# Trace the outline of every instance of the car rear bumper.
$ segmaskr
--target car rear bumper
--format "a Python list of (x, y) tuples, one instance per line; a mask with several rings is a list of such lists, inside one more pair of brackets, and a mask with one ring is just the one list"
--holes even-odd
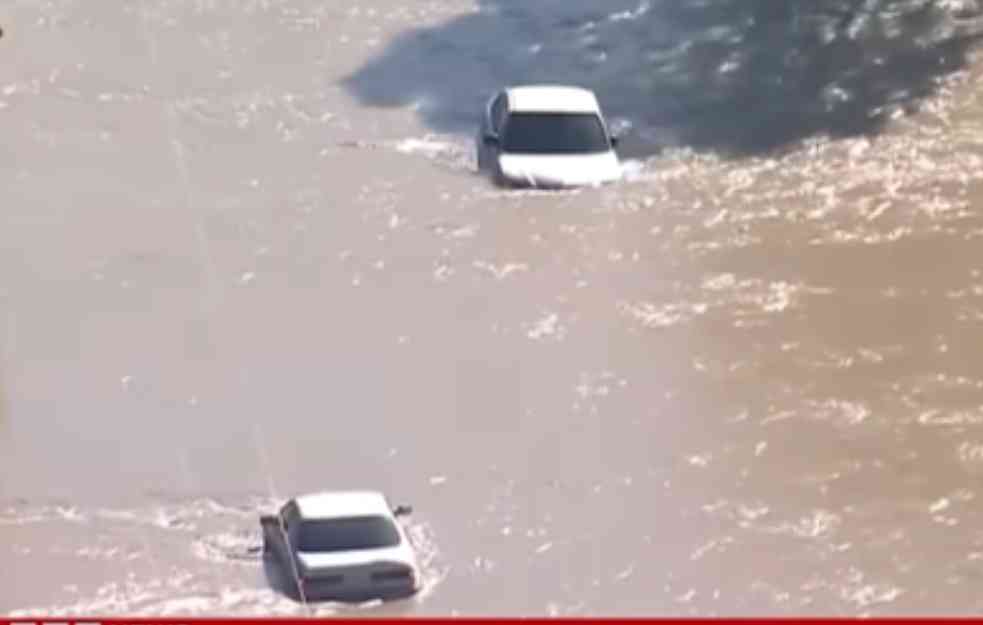
[(393, 600), (411, 597), (419, 591), (419, 585), (414, 583), (384, 585), (368, 588), (325, 583), (318, 580), (306, 580), (303, 584), (303, 598), (307, 601), (333, 601), (349, 603), (356, 603), (374, 600)]
[(385, 600), (406, 598), (416, 594), (420, 588), (420, 584), (415, 575), (412, 579), (375, 582), (371, 582), (360, 580), (349, 582), (339, 582), (331, 578), (336, 576), (330, 576), (323, 578), (316, 577), (302, 580), (303, 598), (309, 601), (327, 601), (360, 602), (381, 599)]
[(563, 190), (583, 188), (598, 187), (614, 183), (618, 179), (612, 179), (584, 181), (562, 181), (540, 180), (525, 178), (513, 177), (502, 175), (499, 179), (499, 183), (502, 187), (520, 189)]

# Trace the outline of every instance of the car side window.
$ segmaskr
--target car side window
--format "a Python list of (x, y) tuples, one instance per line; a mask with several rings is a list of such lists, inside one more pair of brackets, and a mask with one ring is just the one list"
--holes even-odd
[(504, 93), (500, 93), (496, 98), (492, 106), (491, 117), (492, 131), (497, 134), (501, 131), (502, 122), (503, 122), (506, 110), (506, 99)]

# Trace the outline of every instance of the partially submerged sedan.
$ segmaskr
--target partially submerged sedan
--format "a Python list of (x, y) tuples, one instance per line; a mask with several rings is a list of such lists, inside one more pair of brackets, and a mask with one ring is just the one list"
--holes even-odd
[(293, 580), (298, 598), (304, 601), (319, 600), (357, 601), (406, 597), (420, 589), (420, 572), (415, 553), (404, 529), (395, 517), (411, 513), (411, 509), (405, 506), (391, 508), (382, 493), (367, 491), (343, 491), (310, 494), (290, 499), (277, 514), (261, 517), (264, 556), (276, 558), (287, 578)]
[(618, 141), (609, 132), (594, 92), (577, 87), (542, 85), (505, 88), (489, 100), (483, 115), (477, 149), (479, 170), (489, 172), (497, 183), (510, 186), (557, 188), (605, 184), (621, 178), (622, 170), (615, 148)]

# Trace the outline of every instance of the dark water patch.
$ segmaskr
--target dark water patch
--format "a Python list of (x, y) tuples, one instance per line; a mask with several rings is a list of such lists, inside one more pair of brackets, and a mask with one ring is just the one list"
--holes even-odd
[(436, 27), (423, 28), (397, 37), (382, 54), (348, 77), (344, 83), (364, 104), (383, 107), (415, 106), (429, 127), (446, 132), (471, 132), (486, 98), (502, 85), (539, 82), (579, 84), (596, 90), (610, 117), (627, 119), (635, 129), (622, 148), (627, 156), (649, 156), (668, 146), (685, 146), (739, 156), (772, 151), (818, 135), (844, 137), (879, 133), (892, 116), (917, 109), (920, 102), (936, 93), (946, 76), (966, 66), (968, 50), (978, 37), (937, 2), (901, 0), (834, 1), (722, 0), (714, 2), (685, 2), (617, 0), (599, 8), (589, 0), (552, 0), (531, 4), (518, 0), (480, 0), (478, 10)]

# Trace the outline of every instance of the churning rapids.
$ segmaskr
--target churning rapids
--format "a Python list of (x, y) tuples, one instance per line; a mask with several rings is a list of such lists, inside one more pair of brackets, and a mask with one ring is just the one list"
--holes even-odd
[[(980, 614), (983, 567), (983, 353), (983, 107), (973, 7), (880, 0), (832, 2), (832, 15), (802, 15), (765, 0), (116, 0), (18, 0), (0, 5), (0, 555), (0, 612), (18, 614), (302, 614), (255, 555), (257, 516), (286, 495), (324, 488), (375, 487), (416, 508), (410, 529), (426, 565), (426, 591), (409, 602), (315, 608), (316, 613), (509, 615)], [(498, 191), (474, 172), (474, 121), (485, 96), (503, 83), (575, 82), (595, 89), (624, 138), (626, 180), (617, 186), (563, 193)]]

